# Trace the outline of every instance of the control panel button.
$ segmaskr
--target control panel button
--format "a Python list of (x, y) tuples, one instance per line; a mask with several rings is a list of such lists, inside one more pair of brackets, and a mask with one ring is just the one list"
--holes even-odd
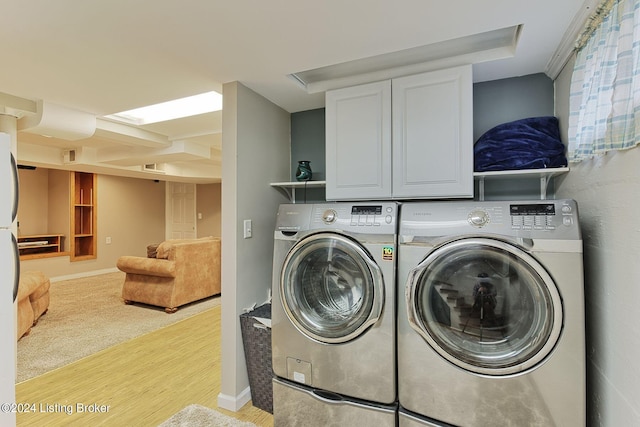
[(323, 222), (327, 224), (330, 224), (336, 221), (337, 217), (337, 215), (336, 211), (332, 209), (328, 209), (323, 213), (322, 218)]
[(477, 227), (482, 227), (489, 223), (490, 218), (487, 212), (480, 210), (475, 210), (468, 214), (468, 220), (471, 225)]
[(523, 217), (521, 216), (512, 216), (511, 219), (511, 223), (512, 229), (521, 229), (521, 228), (523, 225)]

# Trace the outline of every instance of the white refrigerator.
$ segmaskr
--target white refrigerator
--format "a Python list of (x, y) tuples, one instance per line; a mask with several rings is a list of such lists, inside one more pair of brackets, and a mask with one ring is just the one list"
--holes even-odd
[(0, 356), (0, 426), (15, 426), (16, 422), (15, 411), (16, 347), (16, 321), (14, 304), (17, 292), (20, 270), (20, 264), (14, 225), (16, 219), (18, 202), (18, 178), (16, 161), (11, 149), (12, 147), (10, 135), (0, 132)]

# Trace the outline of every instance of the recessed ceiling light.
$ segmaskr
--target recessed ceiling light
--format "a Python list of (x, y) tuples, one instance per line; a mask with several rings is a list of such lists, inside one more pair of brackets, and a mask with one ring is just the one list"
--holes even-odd
[(155, 123), (217, 111), (222, 110), (222, 95), (214, 91), (187, 97), (121, 112), (105, 116), (106, 118), (130, 124), (141, 125)]

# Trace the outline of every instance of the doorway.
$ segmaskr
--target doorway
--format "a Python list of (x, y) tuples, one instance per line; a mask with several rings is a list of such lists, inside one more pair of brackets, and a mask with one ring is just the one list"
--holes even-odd
[(166, 211), (166, 232), (165, 234), (167, 239), (192, 239), (196, 238), (196, 184), (167, 182), (166, 190), (167, 194)]

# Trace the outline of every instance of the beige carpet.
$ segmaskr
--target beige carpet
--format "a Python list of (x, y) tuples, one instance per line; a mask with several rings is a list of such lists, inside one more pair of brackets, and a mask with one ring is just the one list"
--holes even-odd
[(31, 329), (31, 333), (18, 341), (18, 383), (75, 361), (109, 347), (187, 318), (220, 304), (220, 297), (213, 297), (181, 307), (175, 314), (166, 314), (162, 308), (143, 305), (125, 305), (120, 296), (125, 273), (116, 272), (95, 276), (52, 283), (50, 291), (51, 299), (48, 313), (41, 317), (37, 325)]
[(227, 416), (214, 410), (200, 405), (195, 404), (188, 406), (157, 427), (197, 427), (206, 426), (229, 427), (257, 427), (255, 424), (248, 422), (238, 420)]

